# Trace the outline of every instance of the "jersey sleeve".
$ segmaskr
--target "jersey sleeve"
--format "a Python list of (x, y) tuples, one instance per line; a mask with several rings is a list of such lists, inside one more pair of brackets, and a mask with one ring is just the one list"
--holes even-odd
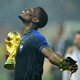
[(45, 37), (39, 34), (35, 34), (31, 36), (28, 41), (29, 41), (29, 46), (36, 49), (41, 51), (43, 48), (48, 47), (49, 47), (49, 46), (45, 38), (43, 38)]

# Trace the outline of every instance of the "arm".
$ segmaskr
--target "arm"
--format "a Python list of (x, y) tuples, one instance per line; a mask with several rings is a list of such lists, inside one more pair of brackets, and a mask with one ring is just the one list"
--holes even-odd
[(76, 60), (75, 62), (72, 58), (68, 57), (65, 59), (64, 59), (59, 55), (54, 53), (49, 47), (46, 47), (41, 50), (42, 54), (44, 54), (45, 57), (53, 64), (59, 67), (60, 71), (70, 70), (71, 72), (71, 74), (75, 72), (77, 72), (75, 71), (79, 68), (78, 67), (76, 64)]
[[(36, 49), (36, 50), (38, 50), (43, 53), (42, 53), (51, 63), (55, 65), (58, 66), (61, 71), (64, 71), (64, 70), (72, 70), (73, 71), (73, 70), (76, 71), (77, 70), (77, 67), (74, 67), (74, 69), (71, 67), (72, 64), (73, 66), (78, 66), (75, 64), (75, 61), (69, 57), (70, 58), (64, 59), (60, 56), (59, 55), (54, 53), (49, 46), (46, 40), (45, 39), (42, 35), (39, 34), (35, 34), (31, 36), (30, 38), (28, 39), (29, 45), (32, 48)], [(70, 67), (72, 68), (70, 69)], [(32, 43), (33, 43), (33, 44)], [(75, 70), (74, 69), (75, 69)]]
[(54, 52), (53, 51), (53, 50), (48, 47), (44, 48), (43, 48), (41, 52), (42, 52), (49, 61), (53, 64), (57, 66), (59, 66), (59, 65), (63, 59), (62, 57)]

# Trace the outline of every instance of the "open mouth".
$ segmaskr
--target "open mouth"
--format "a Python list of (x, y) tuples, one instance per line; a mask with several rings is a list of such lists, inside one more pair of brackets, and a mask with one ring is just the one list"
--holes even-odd
[(25, 14), (27, 12), (23, 11), (19, 14)]
[(26, 21), (21, 15), (17, 16), (23, 21), (26, 22)]

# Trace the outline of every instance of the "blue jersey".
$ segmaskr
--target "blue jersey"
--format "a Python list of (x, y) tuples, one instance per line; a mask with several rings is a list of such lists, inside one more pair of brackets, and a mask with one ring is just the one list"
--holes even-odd
[(49, 47), (43, 35), (42, 35), (38, 32), (36, 31), (38, 30), (30, 30), (30, 31), (24, 34), (17, 50), (16, 57), (15, 58), (16, 62), (15, 75), (15, 80), (41, 80), (42, 75), (43, 71), (44, 56), (41, 52), (42, 49), (46, 47)]

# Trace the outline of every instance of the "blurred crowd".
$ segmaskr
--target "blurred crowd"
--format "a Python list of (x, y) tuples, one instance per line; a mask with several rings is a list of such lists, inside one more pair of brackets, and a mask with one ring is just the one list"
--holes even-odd
[(6, 55), (5, 43), (5, 39), (8, 33), (8, 32), (12, 31), (16, 31), (20, 32), (21, 30), (21, 26), (20, 22), (18, 18), (18, 15), (21, 10), (26, 7), (39, 6), (43, 7), (45, 9), (49, 16), (49, 21), (47, 26), (40, 30), (38, 31), (40, 32), (44, 35), (47, 40), (49, 44), (53, 50), (54, 51), (65, 58), (70, 56), (71, 57), (75, 60), (76, 60), (79, 68), (78, 71), (71, 76), (69, 71), (60, 72), (58, 68), (50, 63), (47, 59), (45, 59), (44, 66), (43, 80), (80, 80), (80, 47), (80, 14), (80, 0), (10, 0), (0, 0), (0, 6), (1, 4), (0, 11), (1, 9), (0, 14), (0, 80), (14, 80), (14, 71), (10, 71), (5, 69), (3, 66), (6, 60), (5, 53)]
[[(68, 39), (65, 39), (65, 37), (64, 37), (64, 28), (63, 25), (60, 25), (57, 27), (56, 34), (54, 39), (52, 47), (53, 51), (55, 51), (57, 53), (62, 56), (65, 57), (65, 55), (67, 55), (66, 51), (67, 51), (68, 48), (71, 46), (73, 46), (73, 43), (72, 40), (70, 40), (69, 38)], [(64, 74), (58, 70), (56, 67), (53, 67), (51, 68), (51, 72), (54, 75), (52, 76), (52, 80), (62, 80), (62, 78), (63, 78), (63, 80), (69, 80), (69, 78), (66, 77), (70, 75), (68, 74), (65, 75), (65, 71)], [(65, 77), (63, 75), (65, 75)], [(80, 35), (80, 34), (79, 35)], [(63, 76), (63, 77), (62, 76)]]
[(56, 30), (55, 36), (53, 38), (52, 45), (51, 46), (53, 50), (53, 51), (57, 53), (65, 58), (68, 57), (72, 57), (76, 62), (77, 60), (78, 67), (79, 67), (77, 72), (75, 73), (71, 76), (70, 72), (68, 71), (60, 72), (58, 68), (57, 67), (49, 64), (50, 66), (49, 65), (49, 69), (50, 67), (49, 72), (51, 76), (50, 75), (50, 80), (80, 80), (80, 75), (79, 77), (80, 73), (80, 30), (76, 30), (71, 33), (73, 34), (68, 34), (71, 36), (67, 38), (66, 38), (64, 34), (65, 34), (65, 28), (64, 30), (65, 26), (64, 28), (63, 24), (59, 24), (58, 27), (57, 25), (55, 30)]

